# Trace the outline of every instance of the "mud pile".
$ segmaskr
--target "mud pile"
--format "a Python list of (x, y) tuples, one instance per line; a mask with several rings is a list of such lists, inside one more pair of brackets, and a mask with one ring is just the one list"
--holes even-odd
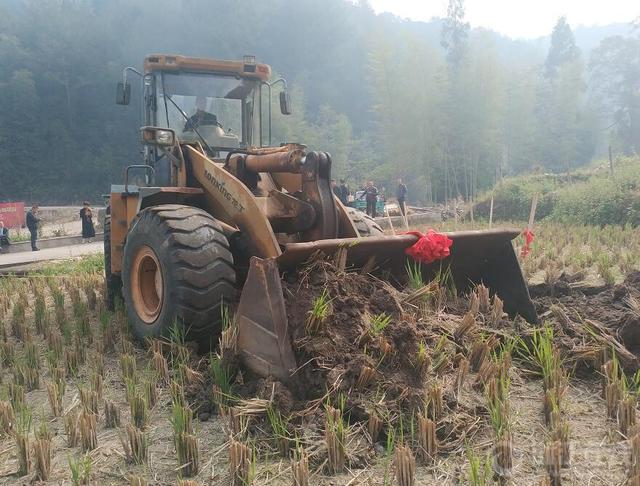
[(560, 305), (567, 311), (569, 315), (578, 320), (586, 319), (602, 325), (633, 354), (640, 355), (640, 272), (632, 272), (627, 276), (622, 284), (592, 287), (584, 287), (569, 276), (564, 275), (552, 285), (542, 284), (531, 288), (531, 292), (539, 314), (543, 316), (553, 305)]
[[(446, 409), (449, 402), (454, 409), (453, 389), (459, 358), (468, 353), (469, 342), (455, 342), (448, 338), (458, 326), (469, 306), (467, 298), (450, 298), (435, 311), (429, 295), (421, 300), (408, 302), (411, 289), (399, 289), (386, 282), (368, 274), (340, 271), (330, 262), (321, 260), (283, 277), (282, 283), (289, 330), (298, 368), (286, 383), (253, 375), (237, 361), (235, 368), (241, 372), (233, 385), (233, 394), (242, 399), (260, 398), (268, 400), (283, 414), (306, 414), (316, 409), (322, 412), (325, 402), (343, 399), (353, 421), (365, 420), (376, 404), (383, 404), (384, 412), (396, 416), (410, 414), (425, 407), (430, 392), (435, 385), (441, 389)], [(308, 330), (310, 313), (323, 293), (327, 295), (328, 311), (316, 330)], [(210, 385), (208, 381), (197, 395), (198, 410), (208, 414), (218, 411), (211, 400)], [(376, 330), (375, 320), (387, 322)], [(206, 374), (206, 359), (200, 369)], [(476, 407), (470, 399), (469, 408)]]
[[(389, 284), (370, 276), (336, 271), (330, 264), (320, 262), (284, 284), (284, 293), (293, 345), (299, 367), (291, 384), (294, 395), (301, 400), (313, 400), (321, 397), (330, 391), (347, 394), (351, 402), (357, 402), (359, 395), (367, 394), (370, 386), (384, 386), (387, 400), (413, 400), (423, 396), (425, 383), (424, 368), (417, 365), (420, 342), (429, 349), (433, 346), (434, 334), (418, 324), (414, 316), (403, 308), (403, 295)], [(327, 315), (316, 332), (309, 333), (306, 328), (314, 303), (324, 292), (328, 295), (329, 303)], [(369, 383), (357, 383), (366, 368), (374, 370), (374, 375)], [(373, 324), (375, 319), (387, 319), (388, 323), (381, 331), (375, 331)]]
[[(294, 275), (285, 276), (283, 287), (289, 328), (298, 368), (286, 384), (260, 379), (254, 396), (272, 400), (286, 412), (303, 412), (322, 407), (327, 401), (342, 397), (353, 421), (365, 420), (380, 404), (384, 414), (395, 416), (408, 416), (427, 407), (434, 388), (439, 390), (445, 414), (455, 411), (450, 420), (456, 421), (455, 414), (473, 412), (482, 395), (482, 387), (478, 387), (479, 396), (467, 392), (462, 404), (454, 391), (459, 360), (468, 355), (472, 344), (480, 332), (478, 327), (475, 335), (456, 342), (452, 337), (470, 306), (467, 298), (451, 297), (435, 311), (431, 295), (422, 300), (408, 302), (412, 289), (398, 289), (386, 282), (369, 275), (340, 271), (328, 262), (320, 261)], [(309, 331), (307, 325), (315, 302), (325, 292), (330, 302), (326, 318), (316, 331)], [(382, 330), (376, 332), (374, 322), (385, 317), (389, 322)], [(478, 314), (479, 324), (486, 318)], [(514, 325), (505, 321), (503, 326)], [(444, 429), (449, 429), (443, 420)]]
[[(472, 436), (480, 429), (479, 415), (487, 415), (484, 406), (484, 380), (480, 379), (476, 369), (470, 369), (468, 360), (475, 343), (487, 342), (488, 349), (497, 350), (503, 335), (520, 332), (516, 328), (524, 323), (519, 319), (516, 324), (505, 315), (492, 320), (490, 306), (485, 306), (485, 312), (477, 312), (474, 323), (468, 334), (457, 333), (471, 304), (467, 297), (450, 295), (439, 300), (436, 294), (444, 289), (439, 288), (419, 300), (411, 289), (399, 289), (371, 275), (340, 271), (327, 261), (319, 261), (293, 275), (284, 275), (283, 290), (290, 334), (298, 368), (286, 384), (270, 379), (258, 379), (255, 388), (243, 390), (245, 396), (269, 400), (281, 413), (297, 418), (307, 431), (312, 430), (321, 436), (324, 425), (324, 404), (341, 407), (351, 424), (368, 424), (373, 415), (396, 427), (409, 426), (418, 414), (427, 413), (438, 420), (437, 435), (441, 451), (451, 451), (463, 446), (465, 438)], [(314, 304), (324, 293), (330, 303), (326, 318), (316, 330), (309, 330), (308, 323)], [(389, 322), (383, 329), (376, 331), (373, 323), (383, 315)], [(245, 386), (250, 387), (253, 380), (245, 374)], [(495, 333), (488, 328), (498, 327)]]

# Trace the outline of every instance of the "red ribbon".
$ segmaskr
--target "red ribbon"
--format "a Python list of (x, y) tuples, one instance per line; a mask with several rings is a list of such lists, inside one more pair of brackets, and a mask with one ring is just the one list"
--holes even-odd
[(405, 253), (418, 261), (428, 264), (438, 260), (444, 259), (450, 255), (450, 251), (453, 241), (444, 234), (438, 233), (429, 229), (426, 235), (416, 231), (406, 233), (418, 236), (417, 242), (413, 245), (405, 249)]
[(525, 240), (525, 243), (521, 251), (521, 255), (524, 259), (527, 255), (531, 253), (531, 244), (533, 243), (535, 235), (534, 234), (529, 228), (525, 228), (525, 229), (522, 233), (523, 236)]

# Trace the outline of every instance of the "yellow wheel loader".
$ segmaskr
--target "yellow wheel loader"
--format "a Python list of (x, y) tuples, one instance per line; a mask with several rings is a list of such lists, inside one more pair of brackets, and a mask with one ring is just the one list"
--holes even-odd
[[(341, 250), (349, 267), (375, 268), (378, 275), (399, 285), (407, 279), (405, 250), (419, 239), (413, 234), (386, 236), (372, 218), (341, 204), (331, 191), (331, 155), (291, 143), (270, 147), (272, 92), (277, 86), (281, 114), (290, 114), (290, 102), (284, 79), (271, 81), (271, 68), (249, 56), (235, 62), (170, 55), (151, 55), (145, 58), (142, 73), (129, 66), (123, 72), (123, 81), (118, 83), (116, 103), (129, 105), (132, 91), (126, 76), (139, 76), (143, 126), (140, 130), (143, 161), (125, 168), (123, 184), (111, 186), (104, 236), (106, 283), (110, 305), (121, 293), (133, 334), (138, 338), (166, 336), (174, 323), (184, 326), (191, 339), (214, 344), (221, 332), (222, 306), (237, 303), (238, 349), (244, 364), (259, 375), (271, 375), (285, 381), (296, 367), (280, 280), (282, 273), (295, 269), (319, 251), (329, 256)], [(459, 292), (481, 282), (503, 299), (506, 312), (535, 322), (537, 317), (511, 243), (518, 231), (498, 230), (447, 233), (453, 242), (449, 259), (421, 267), (426, 280), (446, 264)]]

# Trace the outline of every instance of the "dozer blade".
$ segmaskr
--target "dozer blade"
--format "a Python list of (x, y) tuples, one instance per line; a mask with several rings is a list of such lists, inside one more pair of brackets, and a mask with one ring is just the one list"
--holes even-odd
[[(347, 250), (347, 266), (357, 267), (366, 265), (374, 256), (377, 273), (400, 285), (407, 281), (406, 265), (409, 258), (405, 254), (405, 249), (413, 245), (419, 237), (413, 235), (405, 235), (321, 240), (312, 242), (285, 244), (283, 253), (275, 259), (260, 259), (253, 256), (237, 313), (239, 328), (239, 349), (245, 364), (256, 373), (263, 376), (271, 375), (283, 381), (287, 380), (296, 365), (290, 337), (279, 271), (294, 270), (317, 252), (330, 256), (343, 247)], [(487, 231), (467, 231), (446, 233), (453, 241), (449, 258), (422, 267), (425, 281), (430, 281), (440, 270), (449, 268), (458, 293), (465, 293), (481, 282), (504, 301), (504, 310), (512, 317), (518, 314), (532, 324), (537, 323), (537, 315), (511, 242), (520, 232), (511, 230), (491, 230)]]
[(291, 345), (288, 329), (288, 324), (279, 270), (274, 258), (264, 259), (252, 257), (247, 278), (244, 285), (237, 311), (238, 337), (238, 350), (243, 361), (247, 367), (262, 376), (273, 376), (282, 381), (287, 381), (290, 375), (297, 366)]
[[(512, 317), (519, 315), (531, 323), (537, 323), (537, 313), (529, 295), (528, 289), (511, 242), (520, 232), (516, 230), (491, 230), (450, 232), (445, 234), (453, 241), (448, 258), (427, 265), (423, 263), (422, 268), (425, 281), (429, 281), (442, 269), (450, 268), (457, 292), (466, 293), (474, 286), (481, 283), (488, 287), (492, 294), (496, 292), (504, 302), (505, 311)], [(405, 249), (416, 243), (418, 237), (411, 234), (402, 235), (320, 240), (312, 242), (286, 244), (283, 252), (277, 259), (281, 270), (295, 269), (315, 253), (320, 252), (330, 256), (341, 248), (347, 248), (347, 264), (357, 267), (365, 265), (371, 257), (375, 257), (376, 266), (380, 275), (390, 277), (400, 284), (407, 282), (407, 263), (410, 259), (405, 253)]]

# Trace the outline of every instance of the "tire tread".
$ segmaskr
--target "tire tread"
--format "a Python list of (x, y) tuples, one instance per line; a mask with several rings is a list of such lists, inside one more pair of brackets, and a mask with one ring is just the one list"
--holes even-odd
[(199, 340), (216, 338), (221, 329), (221, 307), (224, 303), (232, 301), (237, 295), (235, 266), (228, 242), (220, 226), (212, 216), (198, 208), (173, 204), (150, 207), (140, 212), (132, 224), (132, 228), (142, 220), (145, 228), (157, 228), (163, 241), (167, 242), (167, 254), (170, 262), (172, 279), (170, 291), (170, 297), (178, 319), (184, 323), (192, 337)]

